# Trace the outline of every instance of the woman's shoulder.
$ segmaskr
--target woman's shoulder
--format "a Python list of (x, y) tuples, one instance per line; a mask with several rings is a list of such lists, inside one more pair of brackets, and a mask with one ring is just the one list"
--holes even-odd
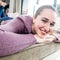
[(22, 16), (18, 16), (17, 19), (22, 19), (23, 21), (32, 20), (34, 19), (30, 16), (20, 15)]

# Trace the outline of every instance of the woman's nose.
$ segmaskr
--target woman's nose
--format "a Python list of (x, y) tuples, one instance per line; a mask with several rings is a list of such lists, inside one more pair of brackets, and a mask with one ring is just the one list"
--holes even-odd
[(46, 24), (45, 27), (46, 31), (49, 31), (50, 29), (50, 24)]

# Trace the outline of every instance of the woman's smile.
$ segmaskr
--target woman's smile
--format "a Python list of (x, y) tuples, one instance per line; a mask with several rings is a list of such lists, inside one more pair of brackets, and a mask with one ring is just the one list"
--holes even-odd
[(41, 27), (39, 28), (42, 34), (44, 35), (48, 32), (43, 28)]

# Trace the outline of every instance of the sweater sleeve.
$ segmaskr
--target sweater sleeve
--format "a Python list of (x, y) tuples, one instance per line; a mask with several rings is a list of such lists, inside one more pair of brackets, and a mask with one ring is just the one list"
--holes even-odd
[(26, 35), (22, 34), (18, 34), (10, 32), (0, 30), (0, 56), (3, 56), (15, 53), (20, 51), (27, 47), (36, 43), (36, 40), (32, 34), (24, 34)]
[(11, 32), (15, 32), (15, 33), (23, 31), (24, 27), (24, 24), (22, 20), (17, 17), (17, 18), (14, 19), (3, 25), (0, 25), (0, 30), (8, 31)]
[(60, 32), (53, 35), (56, 37), (56, 41), (55, 39), (54, 42), (60, 42)]

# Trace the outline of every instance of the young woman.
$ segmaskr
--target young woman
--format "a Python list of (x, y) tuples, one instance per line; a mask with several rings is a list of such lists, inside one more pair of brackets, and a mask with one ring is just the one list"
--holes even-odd
[(52, 35), (49, 35), (51, 30), (52, 30), (52, 26), (53, 27), (55, 23), (55, 19), (56, 15), (55, 17), (55, 11), (53, 7), (49, 5), (44, 5), (46, 6), (42, 6), (39, 8), (38, 9), (36, 12), (36, 13), (33, 18), (29, 16), (22, 16), (18, 17), (3, 25), (0, 25), (0, 56), (3, 56), (15, 53), (22, 50), (27, 47), (36, 43), (49, 42), (50, 42), (56, 38)]

